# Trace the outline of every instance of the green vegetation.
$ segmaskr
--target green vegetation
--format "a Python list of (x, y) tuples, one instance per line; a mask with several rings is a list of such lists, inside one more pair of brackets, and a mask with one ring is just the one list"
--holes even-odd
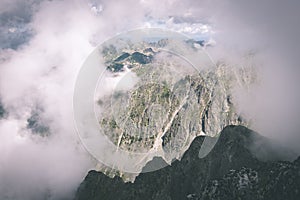
[(116, 121), (113, 119), (111, 119), (110, 123), (109, 121), (109, 126), (114, 129), (116, 129), (118, 127)]

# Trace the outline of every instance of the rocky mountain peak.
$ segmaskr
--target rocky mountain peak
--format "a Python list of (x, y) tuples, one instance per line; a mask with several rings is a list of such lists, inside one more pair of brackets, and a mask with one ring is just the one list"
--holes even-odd
[[(265, 138), (252, 131), (242, 126), (227, 126), (221, 133), (218, 141), (211, 152), (205, 158), (199, 158), (199, 151), (205, 138), (202, 136), (196, 137), (180, 161), (173, 162), (171, 166), (168, 166), (158, 171), (140, 174), (136, 179), (134, 183), (124, 183), (118, 176), (112, 179), (106, 176), (102, 172), (91, 171), (87, 176), (79, 188), (75, 199), (163, 199), (170, 199), (174, 200), (179, 199), (281, 199), (299, 199), (300, 195), (298, 187), (300, 183), (300, 157), (293, 162), (285, 161), (264, 161), (258, 158), (251, 147), (255, 142), (253, 138), (265, 140)], [(269, 152), (269, 146), (265, 145), (265, 152)], [(272, 150), (272, 154), (276, 153)]]

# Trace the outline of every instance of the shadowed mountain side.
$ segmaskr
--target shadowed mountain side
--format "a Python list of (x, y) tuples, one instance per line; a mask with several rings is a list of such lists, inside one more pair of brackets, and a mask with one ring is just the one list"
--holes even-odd
[(0, 119), (5, 117), (6, 113), (6, 112), (2, 104), (1, 99), (0, 100)]
[[(200, 159), (198, 156), (204, 137), (197, 137), (186, 152), (181, 160), (173, 162), (172, 166), (168, 166), (160, 170), (152, 172), (140, 174), (136, 179), (134, 183), (124, 183), (121, 178), (117, 177), (112, 179), (100, 172), (90, 171), (78, 189), (75, 199), (80, 200), (86, 199), (93, 200), (119, 200), (124, 200), (153, 199), (157, 200), (207, 199), (300, 199), (300, 195), (298, 187), (300, 184), (300, 158), (293, 162), (269, 161), (262, 161), (257, 158), (258, 153), (253, 151), (258, 149), (264, 152), (264, 157), (267, 157), (268, 152), (275, 154), (275, 151), (266, 149), (271, 145), (263, 145), (267, 140), (247, 128), (240, 126), (229, 126), (224, 128), (217, 143), (211, 152), (204, 158)], [(258, 138), (264, 142), (258, 148), (252, 146)], [(277, 156), (271, 155), (275, 158), (281, 157), (282, 155)]]

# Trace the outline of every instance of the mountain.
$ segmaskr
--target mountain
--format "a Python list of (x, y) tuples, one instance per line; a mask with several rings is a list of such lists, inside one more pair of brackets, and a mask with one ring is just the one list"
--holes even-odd
[(5, 117), (6, 113), (6, 112), (3, 105), (2, 104), (1, 99), (0, 102), (0, 119), (4, 117)]
[(141, 199), (146, 200), (177, 200), (190, 199), (194, 200), (207, 199), (275, 199), (300, 199), (300, 157), (294, 161), (278, 161), (295, 156), (293, 154), (273, 142), (242, 126), (227, 126), (222, 131), (219, 140), (210, 153), (205, 158), (199, 158), (199, 151), (204, 140), (202, 136), (196, 137), (180, 161), (173, 162), (172, 165), (157, 171), (140, 174), (136, 179), (134, 183), (124, 183), (120, 177), (110, 178), (100, 172), (90, 171), (78, 189), (75, 199), (78, 200), (130, 200), (137, 200)]
[[(137, 173), (141, 171), (144, 165), (156, 156), (164, 159), (167, 163), (171, 163), (174, 159), (180, 159), (196, 136), (203, 135), (216, 137), (226, 125), (247, 125), (248, 121), (238, 114), (233, 99), (232, 86), (238, 82), (242, 84), (243, 81), (236, 81), (241, 77), (252, 77), (252, 74), (241, 70), (235, 73), (231, 73), (227, 65), (221, 64), (201, 70), (196, 68), (180, 56), (156, 47), (156, 45), (145, 42), (137, 46), (128, 45), (123, 48), (113, 45), (105, 45), (101, 51), (106, 68), (98, 85), (113, 85), (109, 92), (102, 94), (100, 89), (95, 106), (97, 119), (99, 126), (99, 132), (106, 137), (108, 142), (115, 144), (112, 152), (116, 152), (119, 156), (122, 151), (129, 153), (131, 158), (139, 161), (137, 165), (132, 165), (133, 160), (126, 163), (120, 158), (115, 160), (123, 161), (120, 166), (116, 161), (112, 166), (120, 172), (98, 169), (112, 175), (120, 175), (124, 180), (132, 177), (122, 172), (129, 171)], [(99, 160), (103, 161), (108, 158), (103, 155)], [(104, 151), (100, 150), (93, 153), (104, 152)], [(148, 153), (145, 157), (142, 153)], [(101, 147), (105, 145), (97, 145)]]

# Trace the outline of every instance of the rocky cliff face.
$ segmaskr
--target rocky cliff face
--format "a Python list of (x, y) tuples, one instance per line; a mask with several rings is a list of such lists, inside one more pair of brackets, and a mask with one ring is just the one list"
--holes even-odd
[[(136, 155), (137, 170), (127, 171), (119, 165), (110, 166), (113, 170), (99, 168), (100, 171), (107, 171), (112, 176), (121, 174), (125, 180), (128, 176), (124, 173), (134, 171), (138, 174), (144, 165), (156, 156), (161, 157), (169, 164), (175, 159), (180, 159), (196, 136), (203, 135), (217, 137), (221, 130), (228, 125), (248, 125), (248, 121), (244, 120), (238, 113), (232, 99), (232, 88), (237, 82), (239, 76), (242, 82), (246, 77), (253, 77), (253, 74), (240, 72), (233, 73), (230, 67), (223, 64), (201, 69), (195, 67), (185, 58), (181, 57), (176, 54), (157, 47), (157, 43), (146, 43), (137, 47), (130, 46), (118, 51), (113, 45), (107, 46), (101, 50), (106, 68), (101, 79), (104, 85), (111, 85), (116, 82), (110, 93), (102, 94), (99, 86), (99, 95), (96, 106), (99, 128), (99, 134), (105, 135), (115, 146), (117, 152), (126, 152), (129, 156)], [(146, 154), (140, 157), (136, 154)], [(118, 170), (119, 174), (113, 171)]]
[(220, 138), (212, 151), (204, 158), (199, 158), (199, 151), (204, 139), (202, 136), (195, 138), (190, 147), (185, 153), (181, 160), (173, 162), (171, 166), (168, 166), (158, 171), (142, 174), (137, 177), (134, 183), (124, 183), (122, 179), (118, 177), (112, 179), (100, 172), (90, 171), (78, 189), (75, 200), (87, 199), (92, 200), (118, 199), (127, 200), (137, 199), (174, 200), (179, 199), (250, 199), (300, 199), (300, 157), (296, 160), (292, 162), (286, 161), (278, 161), (292, 155), (287, 150), (284, 154), (281, 147), (277, 146), (265, 138), (250, 130), (242, 126), (227, 126), (221, 133)]

